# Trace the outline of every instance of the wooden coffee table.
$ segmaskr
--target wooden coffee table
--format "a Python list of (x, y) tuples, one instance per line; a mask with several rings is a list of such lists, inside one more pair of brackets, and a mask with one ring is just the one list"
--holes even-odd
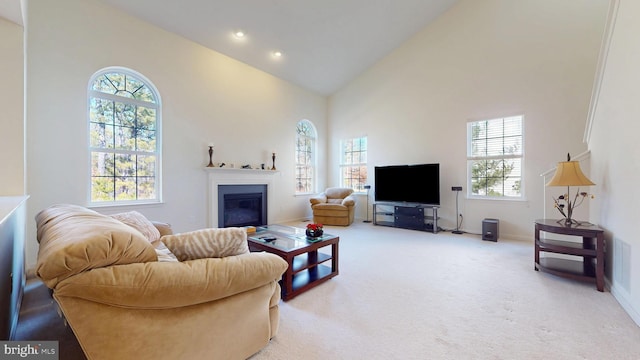
[[(256, 233), (248, 234), (249, 247), (251, 251), (264, 251), (278, 255), (286, 261), (289, 265), (281, 280), (282, 298), (286, 301), (338, 275), (338, 249), (339, 237), (334, 235), (326, 234), (316, 239), (308, 238), (305, 234), (305, 229), (279, 225), (270, 225), (262, 227), (258, 227)], [(320, 252), (321, 248), (327, 248), (328, 251)]]

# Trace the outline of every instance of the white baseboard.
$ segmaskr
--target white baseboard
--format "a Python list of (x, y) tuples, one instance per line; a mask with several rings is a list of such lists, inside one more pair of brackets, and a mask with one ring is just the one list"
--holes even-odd
[(634, 307), (629, 299), (629, 294), (624, 290), (614, 284), (610, 284), (610, 292), (622, 307), (628, 314), (636, 324), (640, 327), (640, 312), (636, 309)]

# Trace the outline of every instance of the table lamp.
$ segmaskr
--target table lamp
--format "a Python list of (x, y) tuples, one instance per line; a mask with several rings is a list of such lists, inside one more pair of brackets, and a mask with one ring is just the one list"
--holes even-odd
[[(584, 175), (581, 169), (578, 161), (571, 161), (570, 154), (567, 154), (567, 161), (558, 163), (554, 176), (545, 186), (567, 186), (567, 193), (556, 198), (554, 198), (555, 206), (565, 218), (564, 221), (566, 225), (577, 224), (578, 222), (572, 219), (573, 211), (576, 207), (580, 205), (589, 193), (577, 191), (573, 201), (570, 197), (570, 186), (591, 186), (595, 184)], [(566, 202), (566, 209), (564, 204), (560, 202)]]

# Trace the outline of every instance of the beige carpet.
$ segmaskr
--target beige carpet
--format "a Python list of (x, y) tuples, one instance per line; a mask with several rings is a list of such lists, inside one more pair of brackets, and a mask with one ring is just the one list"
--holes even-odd
[[(254, 356), (250, 360), (279, 359), (575, 359), (640, 359), (640, 329), (622, 309), (609, 292), (599, 293), (594, 284), (577, 282), (534, 271), (533, 258), (533, 243), (500, 239), (497, 243), (482, 241), (478, 235), (455, 235), (448, 232), (436, 234), (377, 226), (357, 222), (349, 227), (326, 227), (324, 231), (340, 236), (340, 275), (329, 281), (281, 305), (280, 332), (264, 350)], [(292, 224), (303, 227), (304, 223)]]

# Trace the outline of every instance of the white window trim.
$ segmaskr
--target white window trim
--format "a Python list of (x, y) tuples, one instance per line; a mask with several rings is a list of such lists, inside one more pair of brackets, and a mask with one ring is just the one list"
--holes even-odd
[[(340, 140), (340, 158), (339, 156), (340, 162), (339, 168), (340, 186), (343, 187), (349, 187), (345, 183), (343, 176), (343, 169), (347, 167), (358, 167), (365, 166), (368, 170), (367, 162), (363, 162), (347, 164), (344, 163), (344, 158), (343, 156), (345, 147), (345, 143), (350, 140), (360, 139), (367, 138), (367, 151), (366, 149), (367, 156), (367, 160), (369, 156), (368, 151), (369, 147), (368, 146), (368, 138), (366, 134), (361, 136), (353, 137), (346, 139)], [(358, 195), (367, 194), (367, 190), (358, 191), (354, 189), (353, 193)], [(367, 182), (369, 181), (368, 172), (367, 170)]]
[[(306, 196), (315, 194), (318, 192), (317, 185), (317, 159), (318, 137), (318, 132), (315, 126), (311, 121), (307, 119), (303, 119), (296, 123), (296, 127), (302, 122), (303, 122), (309, 125), (313, 131), (315, 137), (310, 137), (306, 135), (299, 135), (296, 129), (296, 142), (297, 142), (298, 137), (302, 137), (307, 138), (312, 140), (313, 147), (312, 145), (311, 161), (310, 166), (313, 170), (313, 176), (311, 180), (312, 182), (311, 190), (307, 192), (300, 192), (294, 189), (294, 196)], [(296, 155), (295, 166), (301, 165), (297, 161), (297, 144), (296, 144), (295, 155)]]
[[(484, 119), (471, 120), (467, 122), (467, 140), (466, 144), (467, 148), (467, 157), (466, 161), (467, 165), (467, 174), (466, 178), (467, 184), (466, 198), (472, 200), (483, 200), (500, 201), (517, 202), (528, 201), (526, 197), (525, 170), (525, 114), (518, 114), (516, 115), (512, 115), (502, 116)], [(520, 155), (509, 155), (491, 156), (483, 157), (470, 155), (471, 134), (469, 130), (470, 124), (477, 122), (509, 118), (512, 117), (521, 117), (521, 135), (522, 147)], [(472, 181), (471, 176), (472, 170), (470, 160), (491, 160), (493, 159), (520, 159), (521, 163), (520, 188), (520, 196), (494, 196), (476, 195), (472, 193)]]
[[(133, 70), (123, 67), (114, 66), (101, 69), (93, 74), (89, 80), (88, 84), (87, 99), (86, 126), (88, 158), (87, 206), (92, 208), (113, 207), (145, 205), (154, 205), (163, 203), (162, 196), (163, 191), (162, 180), (162, 103), (160, 94), (156, 87), (147, 77)], [(90, 122), (91, 100), (94, 97), (119, 101), (125, 99), (130, 103), (156, 109), (156, 151), (152, 153), (156, 155), (156, 162), (155, 166), (156, 172), (155, 183), (156, 199), (132, 200), (118, 200), (94, 202), (92, 199), (91, 184), (92, 180), (91, 167), (91, 153), (96, 150), (103, 150), (103, 149), (91, 147), (90, 128)], [(142, 101), (135, 99), (126, 98), (93, 90), (92, 87), (96, 79), (104, 74), (113, 72), (120, 73), (133, 76), (143, 82), (153, 94), (156, 100), (155, 104)], [(117, 153), (139, 153), (139, 152), (123, 150), (113, 150)]]

